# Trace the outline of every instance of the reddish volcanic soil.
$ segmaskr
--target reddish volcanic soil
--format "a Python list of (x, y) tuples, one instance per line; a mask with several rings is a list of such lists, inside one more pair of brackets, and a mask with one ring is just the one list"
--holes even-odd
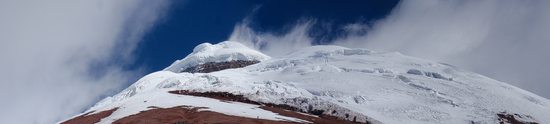
[(224, 114), (210, 111), (197, 111), (202, 108), (194, 108), (179, 106), (180, 107), (164, 108), (159, 108), (143, 111), (137, 114), (125, 117), (114, 122), (113, 124), (293, 124), (292, 122), (278, 121), (266, 120), (253, 118), (249, 118), (229, 115)]
[(115, 110), (116, 112), (117, 108), (113, 108), (115, 109), (108, 110), (93, 114), (89, 115), (91, 113), (93, 113), (93, 111), (80, 116), (74, 118), (61, 123), (62, 124), (91, 124), (99, 122), (101, 119), (110, 116)]
[(305, 115), (297, 112), (273, 107), (265, 106), (263, 106), (259, 108), (261, 108), (265, 110), (271, 111), (275, 113), (277, 113), (284, 116), (298, 118), (304, 120), (306, 120), (315, 124), (357, 124), (359, 123), (343, 120), (337, 119), (336, 117), (320, 115), (322, 116), (318, 117), (309, 115)]
[[(203, 109), (205, 107), (179, 106), (177, 107), (168, 108), (150, 107), (151, 109), (132, 115), (120, 119), (113, 122), (115, 124), (295, 124), (296, 122), (267, 120), (263, 119), (242, 117), (238, 116), (228, 115), (221, 113), (205, 110), (198, 111), (199, 109)], [(277, 113), (284, 116), (297, 118), (318, 124), (354, 124), (355, 122), (339, 119), (335, 117), (326, 115), (321, 115), (317, 116), (304, 114), (297, 111), (299, 109), (286, 105), (282, 105), (268, 104), (252, 101), (242, 96), (223, 92), (210, 92), (202, 93), (185, 91), (181, 90), (182, 91), (171, 91), (168, 93), (183, 95), (187, 95), (205, 97), (217, 99), (224, 101), (228, 101), (241, 102), (250, 104), (261, 105), (261, 109)], [(103, 118), (107, 117), (113, 113), (117, 108), (93, 114), (87, 113), (64, 122), (61, 124), (90, 124), (99, 122)]]
[(297, 118), (315, 123), (316, 124), (352, 124), (360, 122), (355, 122), (339, 119), (336, 117), (327, 115), (323, 115), (318, 113), (309, 113), (319, 115), (319, 117), (310, 116), (299, 113), (299, 109), (291, 106), (267, 103), (261, 103), (247, 99), (242, 95), (237, 95), (225, 92), (192, 92), (185, 90), (177, 90), (175, 91), (170, 91), (168, 92), (174, 94), (187, 95), (205, 97), (217, 99), (227, 101), (231, 101), (247, 103), (251, 104), (262, 105), (260, 108), (285, 116)]

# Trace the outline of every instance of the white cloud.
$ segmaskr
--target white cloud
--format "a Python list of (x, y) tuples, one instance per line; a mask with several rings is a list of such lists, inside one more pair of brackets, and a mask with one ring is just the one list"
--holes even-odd
[(348, 42), (366, 41), (360, 43), (362, 47), (387, 51), (398, 51), (407, 54), (449, 63), (475, 71), (496, 79), (504, 81), (536, 93), (550, 99), (550, 91), (544, 88), (550, 87), (547, 77), (550, 72), (550, 66), (546, 66), (550, 61), (550, 55), (546, 54), (550, 49), (550, 36), (545, 33), (550, 31), (550, 1), (544, 1), (498, 0), (478, 1), (445, 1), (428, 0), (424, 1), (403, 1), (395, 11), (387, 18), (378, 23), (367, 36), (350, 38)]
[(287, 33), (283, 35), (277, 35), (270, 33), (264, 33), (256, 32), (249, 27), (249, 23), (245, 19), (244, 23), (236, 25), (233, 32), (228, 40), (233, 41), (238, 41), (246, 45), (259, 50), (271, 56), (278, 56), (283, 55), (294, 50), (312, 45), (311, 38), (307, 36), (307, 32), (313, 23), (313, 21), (301, 21)]
[[(547, 76), (550, 72), (550, 66), (546, 65), (550, 62), (550, 34), (550, 12), (550, 1), (538, 0), (488, 0), (484, 1), (470, 0), (453, 1), (439, 0), (426, 0), (418, 1), (406, 0), (401, 2), (387, 18), (377, 21), (372, 28), (361, 24), (351, 24), (342, 28), (347, 29), (350, 35), (336, 40), (332, 44), (354, 47), (366, 48), (381, 51), (397, 51), (409, 55), (448, 63), (480, 73), (499, 80), (507, 82), (550, 99), (550, 91), (545, 88), (550, 87)], [(296, 28), (286, 35), (277, 35), (261, 34), (252, 37), (262, 37), (269, 36), (270, 41), (283, 42), (287, 39), (303, 39), (303, 41), (292, 41), (293, 44), (312, 44), (311, 38), (307, 37), (309, 23), (305, 23), (306, 29)], [(239, 34), (243, 29), (240, 24), (233, 34)], [(284, 43), (273, 43), (279, 47), (284, 47)], [(236, 38), (232, 35), (231, 40), (249, 40)], [(366, 34), (356, 31), (368, 30)], [(252, 31), (246, 31), (250, 34), (256, 34)], [(305, 27), (299, 24), (295, 27)]]
[[(0, 97), (0, 105), (3, 109), (0, 113), (0, 123), (53, 123), (69, 117), (82, 111), (104, 95), (108, 95), (122, 88), (134, 76), (140, 72), (123, 70), (121, 66), (131, 61), (131, 54), (142, 35), (151, 27), (168, 5), (169, 1), (123, 0), (55, 0), (51, 1), (31, 0), (2, 0), (0, 4)], [(117, 58), (117, 63), (112, 63), (111, 58)], [(102, 69), (94, 69), (98, 63)]]

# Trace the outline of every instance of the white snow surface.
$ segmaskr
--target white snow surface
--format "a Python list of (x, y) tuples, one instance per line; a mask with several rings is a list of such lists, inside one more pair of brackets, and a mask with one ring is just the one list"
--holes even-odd
[[(540, 123), (550, 123), (550, 100), (505, 83), (471, 72), (458, 69), (454, 66), (407, 56), (394, 52), (376, 52), (363, 49), (353, 49), (336, 46), (314, 46), (299, 50), (282, 57), (266, 59), (270, 57), (258, 54), (263, 62), (242, 68), (230, 69), (209, 73), (172, 73), (174, 64), (163, 71), (155, 72), (144, 77), (120, 93), (104, 99), (85, 112), (107, 110), (117, 107), (122, 108), (101, 122), (106, 122), (136, 113), (145, 109), (149, 106), (168, 107), (182, 105), (211, 104), (212, 110), (239, 116), (252, 116), (238, 112), (250, 110), (226, 110), (226, 108), (216, 108), (218, 103), (211, 99), (170, 94), (166, 91), (177, 90), (189, 90), (199, 92), (213, 91), (240, 94), (252, 100), (296, 106), (305, 110), (309, 108), (328, 110), (324, 113), (342, 117), (346, 114), (363, 121), (367, 118), (384, 123), (394, 124), (403, 123), (417, 123), (421, 124), (430, 123), (497, 123), (496, 113), (504, 112), (530, 115)], [(217, 55), (226, 55), (217, 53), (206, 53), (200, 51), (216, 51), (220, 45), (200, 44), (191, 55), (211, 57)], [(271, 119), (286, 118), (271, 114), (263, 118)], [(222, 42), (221, 44), (239, 44), (234, 42)], [(251, 104), (240, 108), (255, 108)], [(184, 59), (175, 62), (175, 64), (187, 60), (189, 56)], [(143, 103), (144, 99), (150, 102)], [(259, 53), (255, 51), (249, 53)], [(254, 117), (265, 114), (259, 114)]]
[(247, 47), (239, 43), (232, 41), (226, 41), (213, 45), (209, 43), (203, 43), (199, 45), (194, 48), (193, 52), (183, 59), (176, 61), (168, 67), (163, 70), (165, 71), (180, 72), (186, 68), (209, 62), (223, 62), (235, 60), (260, 61), (268, 60), (270, 57), (262, 53)]

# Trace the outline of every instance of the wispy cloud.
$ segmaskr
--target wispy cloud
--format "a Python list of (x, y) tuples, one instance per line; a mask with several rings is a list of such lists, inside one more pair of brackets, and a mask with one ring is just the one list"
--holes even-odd
[(82, 111), (104, 95), (109, 95), (122, 88), (131, 79), (140, 73), (136, 70), (125, 70), (121, 67), (130, 62), (132, 52), (144, 33), (160, 18), (163, 12), (170, 2), (163, 0), (150, 1), (142, 0), (61, 0), (48, 1), (34, 0), (29, 1), (21, 0), (5, 0), (0, 2), (0, 92), (1, 105), (3, 109), (0, 113), (0, 123), (52, 123), (59, 121)]
[[(470, 0), (460, 1), (444, 1), (434, 0), (416, 1), (404, 0), (395, 8), (389, 16), (376, 22), (372, 27), (364, 24), (352, 24), (342, 27), (349, 34), (334, 40), (331, 44), (353, 47), (366, 48), (381, 51), (398, 51), (405, 54), (453, 64), (520, 87), (550, 99), (550, 91), (544, 88), (550, 87), (547, 77), (550, 72), (550, 66), (546, 66), (550, 61), (550, 36), (546, 33), (550, 31), (550, 2), (535, 0), (531, 1), (509, 0), (495, 1), (497, 0), (481, 1)], [(251, 30), (244, 23), (235, 27), (231, 40), (239, 40), (250, 44), (252, 40), (255, 47), (261, 50), (269, 50), (263, 48), (289, 48), (288, 43), (295, 44), (310, 45), (315, 42), (307, 35), (309, 31), (308, 27), (312, 23), (300, 23), (286, 35), (275, 35), (267, 33), (259, 34)], [(241, 38), (243, 33), (251, 35)], [(263, 43), (265, 42), (284, 42), (282, 43)]]
[(287, 33), (282, 35), (278, 35), (270, 33), (263, 33), (257, 32), (253, 30), (249, 27), (249, 22), (247, 18), (243, 23), (237, 25), (234, 29), (228, 40), (233, 41), (237, 41), (262, 51), (263, 52), (272, 56), (278, 56), (283, 55), (294, 50), (312, 45), (312, 39), (307, 35), (308, 31), (311, 27), (314, 21), (301, 21)]

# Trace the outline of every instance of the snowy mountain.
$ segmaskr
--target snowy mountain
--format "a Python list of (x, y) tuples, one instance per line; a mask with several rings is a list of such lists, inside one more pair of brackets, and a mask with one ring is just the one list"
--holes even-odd
[[(83, 113), (63, 122), (68, 123), (208, 123), (226, 122), (243, 123), (349, 123), (353, 122), (368, 123), (387, 123), (391, 124), (406, 123), (460, 123), (550, 123), (550, 100), (505, 83), (446, 64), (410, 57), (394, 52), (378, 52), (361, 49), (353, 49), (336, 46), (316, 46), (304, 48), (282, 57), (270, 57), (236, 42), (227, 41), (214, 45), (205, 43), (196, 47), (192, 53), (183, 59), (175, 62), (164, 70), (149, 74), (118, 94), (104, 99)], [(206, 74), (204, 70), (211, 70)]]
[(176, 61), (171, 65), (163, 70), (166, 71), (171, 71), (176, 73), (187, 72), (195, 72), (201, 69), (199, 68), (195, 68), (201, 65), (208, 63), (235, 62), (249, 62), (246, 65), (254, 64), (264, 60), (270, 59), (270, 57), (259, 52), (251, 49), (239, 43), (235, 42), (221, 42), (221, 43), (213, 45), (209, 43), (203, 43), (195, 47), (192, 53), (183, 59)]

